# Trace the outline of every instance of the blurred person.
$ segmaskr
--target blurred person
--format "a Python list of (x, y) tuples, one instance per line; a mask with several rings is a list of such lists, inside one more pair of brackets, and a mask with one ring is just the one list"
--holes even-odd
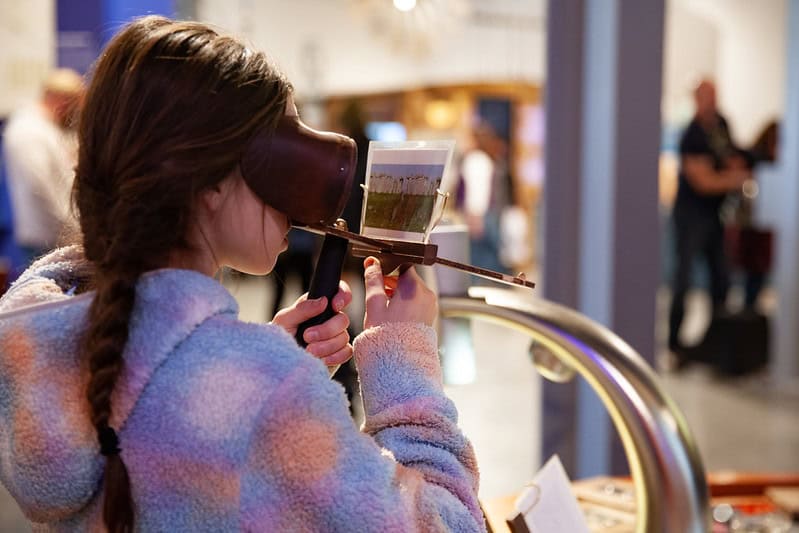
[(462, 157), (460, 167), (463, 189), (462, 208), (469, 232), (470, 242), (471, 263), (477, 266), (501, 272), (505, 269), (500, 260), (500, 246), (501, 242), (500, 221), (502, 210), (512, 202), (512, 193), (507, 165), (507, 145), (488, 124), (479, 123), (472, 132), (472, 141)]
[[(342, 128), (342, 132), (352, 138), (355, 142), (358, 150), (356, 172), (348, 202), (341, 216), (347, 222), (348, 230), (359, 234), (363, 202), (363, 191), (362, 186), (365, 182), (366, 166), (370, 139), (366, 133), (366, 123), (362, 104), (357, 98), (347, 102), (341, 114), (339, 121)], [(362, 270), (360, 263), (356, 268)]]
[(777, 151), (779, 144), (780, 125), (776, 120), (772, 120), (761, 130), (749, 151), (753, 160), (754, 164), (769, 162), (775, 162), (777, 159)]
[[(733, 231), (735, 243), (736, 260), (744, 274), (744, 309), (754, 312), (772, 263), (773, 232), (771, 228), (758, 224), (754, 206), (760, 189), (753, 180), (737, 198)], [(771, 121), (761, 131), (748, 151), (754, 167), (762, 164), (775, 162), (777, 158), (779, 127), (777, 121)]]
[(720, 216), (720, 209), (729, 192), (740, 190), (746, 180), (752, 177), (743, 152), (733, 142), (727, 122), (717, 109), (715, 84), (709, 80), (702, 80), (694, 90), (695, 116), (682, 135), (680, 142), (680, 165), (678, 190), (672, 214), (675, 229), (676, 267), (672, 287), (672, 299), (669, 317), (668, 347), (677, 358), (678, 365), (687, 362), (687, 350), (680, 342), (679, 333), (684, 315), (685, 297), (690, 286), (692, 269), (695, 258), (701, 257), (709, 268), (710, 292), (714, 315), (724, 310), (729, 286), (728, 266), (724, 248), (724, 230)]
[[(352, 99), (346, 103), (339, 119), (343, 133), (355, 141), (357, 148), (356, 170), (349, 198), (341, 216), (346, 221), (349, 231), (359, 234), (363, 204), (363, 191), (362, 186), (365, 182), (366, 167), (370, 140), (366, 133), (366, 124), (362, 102), (357, 99)], [(354, 414), (354, 402), (358, 389), (358, 376), (356, 366), (351, 361), (341, 366), (333, 377), (345, 387), (350, 404), (350, 410)], [(343, 275), (348, 281), (355, 292), (363, 292), (363, 282), (364, 270), (362, 261), (348, 254), (344, 262)], [(354, 337), (361, 332), (360, 324), (356, 321), (351, 321), (350, 328), (350, 335)]]
[(38, 530), (81, 531), (310, 531), (322, 529), (384, 531), (428, 530), (485, 531), (484, 520), (477, 501), (478, 475), (473, 448), (457, 426), (457, 410), (443, 392), (435, 331), (436, 299), (412, 268), (400, 277), (390, 297), (377, 259), (365, 259), (366, 308), (363, 333), (353, 342), (367, 415), (362, 432), (352, 423), (341, 387), (329, 379), (327, 368), (351, 357), (345, 310), (352, 296), (345, 283), (333, 298), (334, 317), (305, 331), (306, 351), (293, 338), (300, 323), (326, 309), (327, 298), (301, 299), (275, 316), (271, 325), (240, 322), (236, 301), (213, 276), (223, 265), (256, 275), (268, 272), (286, 246), (290, 220), (317, 215), (291, 198), (319, 185), (323, 166), (302, 160), (348, 153), (349, 139), (328, 134), (322, 140), (299, 122), (290, 83), (258, 52), (208, 26), (151, 16), (132, 21), (111, 40), (95, 67), (79, 127), (80, 149), (74, 191), (83, 245), (61, 248), (36, 262), (0, 301), (0, 429), (0, 479)]
[(70, 69), (57, 69), (48, 75), (43, 85), (41, 96), (38, 100), (12, 113), (5, 129), (2, 148), (13, 215), (14, 237), (28, 262), (55, 247), (66, 226), (75, 226), (70, 214), (69, 199), (77, 156), (75, 121), (83, 89), (82, 76)]
[(288, 279), (293, 276), (297, 278), (300, 288), (300, 294), (309, 291), (314, 265), (314, 259), (317, 246), (317, 239), (315, 235), (305, 231), (292, 228), (287, 237), (289, 244), (288, 249), (278, 257), (269, 279), (274, 283), (274, 297), (270, 317), (274, 317), (280, 310)]

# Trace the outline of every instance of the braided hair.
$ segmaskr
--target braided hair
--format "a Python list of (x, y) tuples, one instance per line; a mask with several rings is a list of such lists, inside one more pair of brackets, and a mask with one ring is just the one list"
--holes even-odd
[(200, 23), (174, 21), (150, 15), (130, 23), (108, 45), (95, 66), (79, 124), (79, 155), (73, 197), (79, 219), (85, 255), (94, 267), (95, 296), (89, 310), (82, 348), (91, 374), (86, 397), (105, 461), (103, 518), (110, 532), (132, 531), (135, 517), (129, 474), (122, 457), (116, 428), (112, 428), (114, 387), (124, 367), (123, 353), (128, 338), (130, 317), (136, 304), (136, 284), (141, 273), (167, 265), (171, 253), (192, 246), (187, 238), (197, 194), (217, 184), (234, 170), (250, 138), (262, 127), (275, 127), (284, 110), (291, 87), (261, 53), (251, 51), (239, 42)]

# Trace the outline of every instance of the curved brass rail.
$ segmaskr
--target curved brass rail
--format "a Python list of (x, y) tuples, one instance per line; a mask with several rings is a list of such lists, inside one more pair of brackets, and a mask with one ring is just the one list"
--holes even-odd
[(703, 466), (697, 448), (681, 412), (660, 387), (655, 374), (638, 353), (614, 333), (574, 310), (543, 300), (520, 301), (511, 290), (480, 288), (479, 297), (440, 297), (439, 304), (442, 317), (466, 317), (482, 319), (522, 331), (546, 347), (564, 363), (581, 375), (594, 389), (607, 409), (622, 440), (634, 482), (637, 506), (636, 532), (641, 533), (673, 533), (704, 532), (709, 530), (708, 490)]

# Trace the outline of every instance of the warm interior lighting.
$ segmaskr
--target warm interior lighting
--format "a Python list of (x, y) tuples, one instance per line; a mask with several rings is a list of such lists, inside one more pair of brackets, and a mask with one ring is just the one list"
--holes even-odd
[(393, 0), (394, 7), (400, 11), (406, 12), (411, 10), (415, 8), (417, 3), (416, 0)]
[(425, 104), (424, 113), (425, 120), (430, 127), (438, 129), (449, 129), (453, 127), (457, 121), (458, 117), (456, 108), (448, 100), (433, 100)]

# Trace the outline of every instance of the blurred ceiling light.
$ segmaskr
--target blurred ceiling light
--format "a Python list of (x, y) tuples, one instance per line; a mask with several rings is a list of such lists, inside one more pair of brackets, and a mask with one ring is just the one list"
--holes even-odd
[(464, 26), (472, 12), (470, 0), (393, 0), (393, 3), (385, 0), (349, 0), (356, 15), (364, 18), (375, 38), (387, 41), (396, 53), (422, 56), (431, 52), (436, 45)]
[(400, 11), (406, 12), (411, 10), (415, 8), (417, 3), (416, 0), (393, 0), (394, 7)]
[(430, 127), (437, 129), (451, 129), (457, 121), (458, 115), (454, 105), (451, 102), (441, 99), (429, 101), (425, 104), (424, 113), (425, 120)]

